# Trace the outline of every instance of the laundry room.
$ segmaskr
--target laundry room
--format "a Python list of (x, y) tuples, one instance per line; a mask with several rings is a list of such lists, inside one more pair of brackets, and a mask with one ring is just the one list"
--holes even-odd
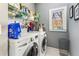
[(0, 20), (1, 18), (0, 23), (0, 56), (79, 56), (79, 45), (78, 47), (79, 32), (79, 3), (0, 3)]

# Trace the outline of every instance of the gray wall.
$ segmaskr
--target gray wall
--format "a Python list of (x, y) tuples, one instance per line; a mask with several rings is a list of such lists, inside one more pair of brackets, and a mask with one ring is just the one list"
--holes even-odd
[[(69, 20), (69, 32), (70, 44), (71, 55), (75, 56), (79, 56), (79, 19), (78, 21), (74, 21), (74, 18), (70, 19)], [(73, 5), (75, 6), (75, 4), (70, 4), (69, 8), (71, 5)]]
[[(68, 39), (68, 32), (50, 32), (49, 29), (49, 9), (58, 8), (64, 6), (68, 6), (68, 4), (64, 3), (37, 3), (39, 4), (35, 4), (36, 10), (39, 10), (40, 14), (40, 23), (44, 23), (45, 25), (48, 36), (48, 46), (50, 46), (58, 48), (58, 42), (59, 38), (64, 38)], [(68, 16), (68, 15), (67, 14), (67, 16)]]

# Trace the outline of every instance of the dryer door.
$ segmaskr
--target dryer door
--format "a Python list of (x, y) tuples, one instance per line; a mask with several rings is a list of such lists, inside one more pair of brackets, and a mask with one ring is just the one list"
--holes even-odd
[(27, 51), (26, 49), (26, 52), (22, 55), (25, 56), (38, 56), (38, 45), (35, 41), (31, 47), (29, 46)]

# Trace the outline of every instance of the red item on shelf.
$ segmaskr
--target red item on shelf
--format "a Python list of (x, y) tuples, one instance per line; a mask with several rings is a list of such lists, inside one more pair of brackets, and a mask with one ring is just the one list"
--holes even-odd
[(31, 29), (35, 28), (34, 27), (34, 23), (32, 22), (29, 23)]

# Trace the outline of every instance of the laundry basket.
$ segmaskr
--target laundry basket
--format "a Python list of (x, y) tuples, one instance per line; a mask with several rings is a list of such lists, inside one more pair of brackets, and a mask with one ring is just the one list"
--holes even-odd
[(59, 54), (62, 56), (68, 56), (69, 54), (69, 40), (67, 39), (62, 38), (60, 39), (59, 40)]

